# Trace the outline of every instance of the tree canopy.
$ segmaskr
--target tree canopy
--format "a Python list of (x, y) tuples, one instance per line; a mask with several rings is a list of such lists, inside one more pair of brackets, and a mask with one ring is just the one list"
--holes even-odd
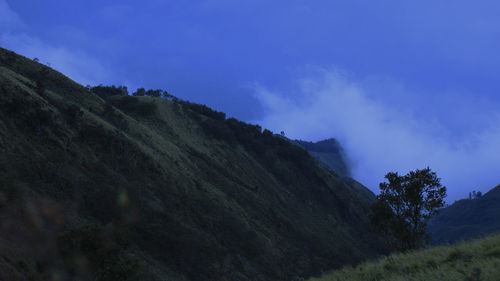
[(380, 183), (380, 193), (377, 197), (377, 201), (372, 206), (371, 223), (379, 230), (388, 235), (394, 247), (401, 251), (418, 248), (422, 246), (428, 237), (426, 232), (429, 219), (437, 213), (438, 209), (444, 206), (444, 199), (446, 196), (446, 187), (442, 186), (435, 172), (433, 172), (428, 167), (425, 169), (412, 171), (402, 177), (395, 172), (391, 172), (385, 175), (388, 182), (384, 182)]

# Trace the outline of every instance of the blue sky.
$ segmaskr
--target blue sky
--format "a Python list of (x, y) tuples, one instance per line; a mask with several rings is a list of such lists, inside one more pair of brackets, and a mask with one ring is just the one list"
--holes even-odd
[(275, 131), (284, 130), (289, 137), (310, 140), (335, 137), (346, 147), (356, 178), (375, 191), (384, 174), (390, 170), (405, 173), (409, 170), (429, 166), (438, 172), (449, 189), (450, 200), (465, 197), (471, 189), (486, 191), (500, 183), (500, 102), (498, 76), (500, 72), (500, 1), (363, 1), (359, 0), (339, 1), (313, 0), (240, 1), (216, 0), (183, 1), (137, 0), (113, 1), (78, 0), (68, 1), (0, 0), (0, 45), (30, 57), (37, 57), (82, 84), (123, 84), (131, 87), (162, 88), (182, 98), (208, 105), (245, 121), (261, 124)]

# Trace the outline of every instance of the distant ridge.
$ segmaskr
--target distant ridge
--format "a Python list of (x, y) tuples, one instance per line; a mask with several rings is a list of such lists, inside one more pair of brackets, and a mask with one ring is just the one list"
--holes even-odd
[(448, 207), (443, 209), (430, 221), (429, 228), (434, 244), (451, 243), (461, 240), (467, 240), (480, 237), (494, 233), (500, 232), (500, 185), (490, 190), (490, 191), (478, 198), (458, 200)]
[(309, 152), (319, 163), (321, 165), (329, 170), (334, 172), (347, 184), (358, 190), (362, 194), (372, 201), (376, 199), (376, 197), (374, 193), (366, 187), (351, 177), (351, 173), (346, 157), (345, 151), (337, 140), (333, 138), (328, 139), (316, 142), (311, 142), (299, 140), (294, 140), (293, 142), (301, 146)]
[(321, 141), (315, 142), (311, 142), (299, 140), (293, 141), (298, 144), (304, 148), (313, 156), (323, 165), (327, 168), (331, 170), (344, 177), (351, 177), (351, 173), (349, 168), (347, 162), (344, 150), (340, 144), (337, 140), (333, 138), (329, 138)]

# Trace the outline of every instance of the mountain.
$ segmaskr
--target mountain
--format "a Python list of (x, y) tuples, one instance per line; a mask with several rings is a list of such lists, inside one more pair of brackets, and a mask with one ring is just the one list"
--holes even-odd
[(349, 267), (329, 273), (320, 278), (313, 278), (309, 281), (355, 281), (378, 280), (392, 281), (401, 280), (428, 281), (442, 281), (473, 280), (494, 281), (499, 280), (500, 272), (500, 234), (486, 238), (454, 245), (443, 246), (403, 253), (394, 254), (375, 261), (365, 263), (353, 268)]
[(310, 142), (299, 140), (293, 141), (305, 149), (325, 167), (344, 177), (352, 177), (346, 160), (345, 153), (342, 147), (338, 141), (333, 138), (328, 139), (316, 142)]
[(429, 230), (432, 236), (433, 242), (438, 244), (445, 243), (451, 243), (460, 240), (465, 240), (483, 236), (491, 233), (500, 232), (500, 185), (480, 197), (473, 199), (464, 199), (457, 201), (450, 206), (442, 209), (439, 212), (429, 223)]
[(356, 189), (370, 200), (374, 201), (376, 198), (375, 194), (365, 186), (353, 179), (347, 163), (345, 151), (337, 140), (333, 138), (328, 139), (316, 142), (311, 142), (299, 140), (294, 140), (293, 143), (295, 143), (307, 150), (311, 156), (317, 160), (319, 164), (335, 173), (340, 177), (342, 181)]
[(305, 150), (290, 141), (275, 136), (268, 130), (230, 118), (205, 106), (180, 100), (169, 95), (164, 98), (126, 96), (124, 88), (104, 87), (86, 88), (44, 65), (0, 48), (0, 242), (0, 280), (297, 280), (348, 264), (355, 264), (385, 251), (380, 238), (371, 234), (367, 215), (372, 201), (359, 188), (319, 165)]

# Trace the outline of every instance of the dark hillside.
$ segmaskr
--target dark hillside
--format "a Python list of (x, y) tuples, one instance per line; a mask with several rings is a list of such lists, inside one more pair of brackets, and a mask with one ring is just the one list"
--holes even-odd
[(468, 240), (473, 238), (482, 237), (492, 233), (500, 232), (500, 186), (497, 186), (479, 198), (473, 199), (464, 199), (457, 201), (450, 206), (441, 210), (431, 222), (429, 227), (434, 243), (451, 243), (460, 240)]
[(316, 142), (310, 142), (299, 140), (293, 141), (305, 149), (323, 165), (327, 168), (333, 171), (342, 176), (346, 177), (350, 177), (351, 173), (349, 169), (348, 164), (345, 158), (345, 153), (341, 145), (336, 139), (332, 138)]
[(358, 190), (362, 194), (363, 194), (370, 200), (376, 200), (375, 194), (362, 184), (351, 178), (351, 173), (346, 158), (344, 149), (336, 139), (332, 138), (316, 142), (310, 142), (299, 140), (294, 140), (293, 142), (299, 145), (308, 151), (312, 157), (316, 159), (319, 163), (321, 165), (327, 169), (334, 172), (348, 185)]
[(0, 240), (5, 241), (0, 248), (0, 280), (292, 280), (317, 274), (325, 270), (359, 262), (380, 252), (378, 240), (370, 234), (367, 216), (371, 201), (359, 191), (322, 167), (303, 149), (257, 126), (244, 123), (203, 106), (171, 98), (167, 99), (106, 94), (100, 89), (99, 95), (45, 66), (0, 48)]

